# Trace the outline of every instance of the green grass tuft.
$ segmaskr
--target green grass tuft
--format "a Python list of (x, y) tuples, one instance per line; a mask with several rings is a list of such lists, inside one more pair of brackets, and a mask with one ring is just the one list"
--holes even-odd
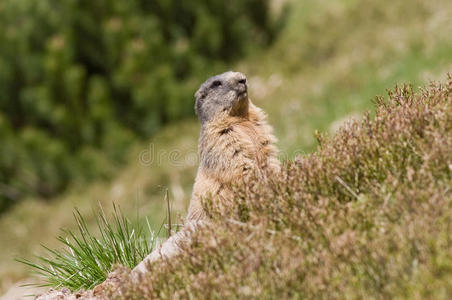
[(115, 264), (119, 264), (132, 268), (151, 252), (155, 245), (156, 237), (147, 222), (147, 227), (133, 224), (129, 219), (125, 217), (120, 209), (115, 204), (111, 219), (107, 217), (101, 205), (96, 213), (98, 235), (91, 232), (84, 218), (77, 208), (73, 214), (77, 225), (78, 231), (63, 230), (64, 235), (58, 235), (57, 240), (63, 244), (64, 248), (55, 250), (43, 245), (49, 256), (37, 256), (39, 263), (26, 259), (17, 259), (17, 261), (32, 267), (36, 273), (44, 279), (44, 283), (35, 285), (53, 287), (57, 288), (66, 287), (74, 291), (92, 288), (105, 280)]

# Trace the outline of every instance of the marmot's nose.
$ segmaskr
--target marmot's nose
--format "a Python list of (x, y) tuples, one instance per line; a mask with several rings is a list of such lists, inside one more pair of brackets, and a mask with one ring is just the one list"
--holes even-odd
[(247, 81), (246, 76), (241, 73), (238, 72), (234, 74), (234, 83), (240, 87), (242, 89), (247, 89)]

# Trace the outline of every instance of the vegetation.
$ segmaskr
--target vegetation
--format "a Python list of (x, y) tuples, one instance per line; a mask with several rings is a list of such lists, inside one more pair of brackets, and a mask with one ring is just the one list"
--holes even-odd
[(162, 125), (192, 115), (193, 92), (207, 73), (213, 73), (220, 66), (240, 57), (253, 47), (267, 45), (274, 37), (277, 25), (270, 16), (267, 0), (236, 0), (227, 2), (210, 0), (182, 3), (178, 1), (75, 1), (71, 0), (55, 1), (5, 0), (0, 3), (0, 116), (0, 137), (3, 145), (0, 150), (0, 212), (27, 195), (49, 197), (64, 189), (70, 181), (111, 175), (112, 163), (123, 162), (126, 150), (136, 138), (151, 137)]
[(108, 220), (101, 206), (96, 214), (97, 218), (97, 228), (99, 232), (97, 236), (89, 230), (87, 223), (78, 210), (74, 211), (74, 217), (78, 227), (78, 235), (70, 230), (64, 230), (62, 235), (58, 236), (58, 241), (64, 245), (63, 249), (51, 249), (44, 246), (50, 256), (38, 256), (40, 264), (26, 259), (19, 259), (18, 261), (32, 267), (37, 274), (41, 276), (44, 282), (41, 286), (49, 286), (57, 288), (67, 287), (74, 291), (82, 289), (90, 289), (103, 282), (116, 263), (132, 268), (144, 259), (154, 248), (155, 236), (149, 225), (146, 231), (142, 226), (133, 223), (123, 215), (121, 211), (115, 207), (112, 222)]
[[(426, 85), (431, 80), (442, 80), (452, 66), (452, 24), (449, 17), (452, 13), (452, 2), (447, 0), (422, 1), (386, 0), (377, 1), (365, 0), (289, 1), (291, 6), (285, 26), (270, 47), (256, 48), (233, 62), (211, 60), (212, 69), (206, 67), (193, 82), (193, 89), (187, 96), (191, 95), (200, 81), (215, 73), (229, 69), (241, 71), (247, 75), (250, 83), (250, 95), (254, 102), (268, 113), (271, 123), (275, 128), (283, 160), (292, 159), (298, 154), (313, 153), (318, 144), (313, 132), (317, 130), (332, 135), (349, 118), (359, 119), (372, 104), (371, 99), (376, 95), (384, 95), (386, 89), (407, 81), (415, 87)], [(197, 166), (195, 156), (200, 125), (193, 117), (179, 121), (170, 122), (158, 130), (153, 137), (145, 142), (137, 140), (123, 158), (125, 167), (116, 169), (111, 181), (88, 180), (89, 183), (78, 184), (75, 179), (67, 191), (56, 196), (53, 201), (43, 201), (41, 196), (27, 197), (0, 216), (0, 228), (7, 228), (0, 233), (0, 294), (22, 283), (31, 281), (28, 267), (12, 260), (18, 257), (34, 260), (32, 254), (47, 255), (40, 243), (54, 249), (60, 246), (54, 237), (60, 234), (59, 228), (77, 229), (70, 215), (74, 206), (78, 207), (89, 228), (96, 228), (96, 218), (91, 214), (92, 206), (100, 201), (106, 212), (110, 215), (112, 201), (121, 205), (126, 216), (133, 216), (138, 208), (141, 216), (148, 216), (151, 228), (159, 228), (165, 216), (162, 188), (168, 187), (174, 210), (174, 219), (185, 215)], [(431, 283), (436, 296), (443, 292), (447, 296), (446, 286), (440, 277), (448, 277), (447, 259), (451, 252), (442, 247), (437, 254), (436, 268), (436, 277), (428, 273), (417, 273), (427, 276), (404, 283), (413, 285), (412, 298), (422, 298), (415, 293)], [(0, 160), (21, 166), (13, 159), (15, 154), (7, 151), (15, 144), (3, 143), (12, 140), (2, 136)], [(104, 169), (108, 165), (105, 153), (117, 148), (110, 147), (97, 153), (103, 153), (86, 165), (96, 170)], [(142, 162), (141, 153), (152, 150), (155, 155), (153, 161)], [(403, 250), (391, 249), (395, 261), (404, 254)], [(271, 0), (272, 13), (285, 1)], [(436, 231), (430, 231), (433, 250), (436, 250)], [(16, 3), (24, 1), (0, 1), (0, 12), (7, 2)], [(348, 187), (354, 182), (339, 175)], [(272, 237), (271, 233), (264, 237), (269, 244)], [(23, 294), (37, 293), (35, 290), (24, 290)], [(16, 21), (34, 18), (24, 15)], [(280, 268), (281, 276), (290, 276)], [(395, 225), (394, 230), (405, 231)], [(177, 157), (169, 156), (176, 150)], [(346, 189), (342, 184), (335, 182), (341, 188)], [(395, 280), (394, 284), (401, 282), (401, 278)], [(2, 193), (7, 190), (1, 184)], [(243, 291), (249, 290), (244, 283)], [(421, 265), (414, 261), (412, 266)], [(325, 256), (319, 256), (318, 263)], [(262, 285), (269, 282), (262, 279)], [(217, 62), (224, 67), (216, 67)], [(40, 143), (44, 148), (48, 143)], [(442, 207), (446, 212), (450, 207)], [(353, 200), (356, 205), (362, 202)], [(239, 269), (238, 274), (245, 270)]]
[(168, 262), (162, 261), (153, 265), (147, 275), (137, 280), (130, 279), (127, 269), (121, 269), (122, 281), (107, 298), (125, 299), (188, 298), (201, 299), (252, 299), (387, 298), (447, 299), (452, 293), (452, 228), (450, 224), (452, 217), (451, 167), (452, 153), (452, 77), (444, 84), (434, 84), (416, 93), (408, 86), (399, 87), (389, 93), (389, 99), (376, 98), (377, 109), (375, 117), (347, 123), (334, 138), (318, 135), (319, 146), (316, 152), (286, 163), (282, 175), (264, 182), (258, 180), (244, 183), (237, 187), (237, 197), (232, 204), (234, 209), (225, 209), (213, 200), (205, 203), (213, 224), (195, 233), (192, 247), (185, 247), (182, 255)]

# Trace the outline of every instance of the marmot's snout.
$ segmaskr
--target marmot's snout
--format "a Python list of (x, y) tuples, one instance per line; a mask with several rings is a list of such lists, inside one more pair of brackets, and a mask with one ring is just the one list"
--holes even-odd
[(236, 92), (237, 92), (237, 95), (241, 97), (246, 96), (247, 92), (247, 80), (245, 75), (239, 72), (231, 72), (231, 78), (228, 80), (233, 84), (231, 84)]
[(247, 81), (245, 77), (242, 78), (244, 79), (239, 79), (237, 82), (237, 93), (239, 97), (246, 97), (247, 95)]

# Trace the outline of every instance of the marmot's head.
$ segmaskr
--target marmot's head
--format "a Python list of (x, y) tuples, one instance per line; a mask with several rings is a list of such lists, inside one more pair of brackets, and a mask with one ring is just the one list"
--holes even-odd
[(246, 77), (242, 73), (229, 71), (225, 73), (214, 76), (210, 78), (203, 83), (195, 94), (196, 99), (195, 110), (202, 124), (211, 121), (214, 117), (220, 113), (226, 113), (232, 116), (245, 116), (248, 112), (248, 103), (247, 82)]

